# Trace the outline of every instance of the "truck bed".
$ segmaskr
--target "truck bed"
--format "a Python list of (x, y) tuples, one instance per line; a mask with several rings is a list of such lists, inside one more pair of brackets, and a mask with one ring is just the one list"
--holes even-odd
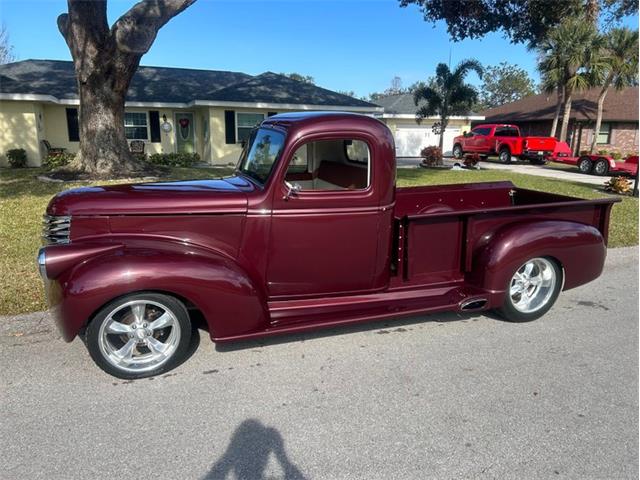
[(447, 284), (463, 282), (465, 273), (471, 270), (474, 256), (491, 238), (499, 229), (509, 224), (545, 220), (569, 221), (592, 226), (600, 231), (606, 244), (607, 239), (609, 211), (612, 204), (620, 200), (613, 198), (587, 200), (518, 188), (510, 182), (493, 182), (489, 183), (461, 184), (440, 186), (398, 188), (396, 194), (395, 219), (395, 244), (393, 249), (392, 264), (395, 275), (391, 283), (391, 287), (404, 287), (425, 284)]

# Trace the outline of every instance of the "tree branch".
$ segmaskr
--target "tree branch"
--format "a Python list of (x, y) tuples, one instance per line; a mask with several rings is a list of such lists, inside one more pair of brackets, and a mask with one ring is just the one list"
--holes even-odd
[(177, 15), (193, 4), (197, 0), (145, 0), (138, 3), (116, 21), (110, 30), (115, 39), (118, 49), (125, 53), (131, 53), (140, 56), (149, 50), (160, 28)]

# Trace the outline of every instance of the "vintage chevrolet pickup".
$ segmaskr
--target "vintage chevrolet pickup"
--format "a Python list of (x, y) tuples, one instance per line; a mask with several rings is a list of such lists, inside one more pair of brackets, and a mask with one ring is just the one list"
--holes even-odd
[(390, 130), (376, 119), (353, 113), (285, 113), (270, 117), (252, 132), (233, 176), (217, 179), (78, 188), (64, 192), (51, 199), (45, 216), (44, 245), (37, 258), (49, 301), (66, 342), (81, 336), (95, 362), (108, 373), (121, 378), (142, 378), (174, 368), (188, 353), (195, 315), (205, 320), (211, 340), (218, 342), (288, 333), (365, 321), (449, 310), (464, 312), (495, 310), (506, 319), (519, 322), (536, 319), (549, 310), (561, 291), (585, 284), (600, 275), (605, 260), (609, 217), (614, 199), (585, 200), (518, 188), (508, 182), (396, 188), (394, 142)]

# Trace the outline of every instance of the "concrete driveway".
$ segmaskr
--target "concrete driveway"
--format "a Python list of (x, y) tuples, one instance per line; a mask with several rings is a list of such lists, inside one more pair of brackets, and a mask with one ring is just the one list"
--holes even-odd
[(127, 382), (107, 376), (93, 365), (80, 340), (68, 345), (59, 340), (47, 314), (0, 319), (1, 423), (0, 469), (2, 478), (55, 479), (121, 478), (152, 479), (272, 479), (409, 479), (456, 478), (537, 479), (638, 479), (638, 248), (610, 250), (604, 275), (594, 283), (562, 294), (554, 309), (542, 319), (528, 324), (510, 324), (488, 315), (436, 315), (243, 344), (217, 351), (203, 334), (200, 348), (187, 363), (162, 377)]
[[(565, 180), (567, 181), (584, 183), (602, 186), (606, 182), (612, 178), (611, 176), (604, 176), (588, 175), (580, 173), (577, 169), (564, 169), (556, 164), (551, 163), (546, 165), (533, 165), (527, 162), (506, 164), (500, 163), (496, 160), (482, 161), (480, 165), (482, 169), (511, 171), (531, 175)], [(403, 157), (398, 159), (398, 168), (415, 168), (419, 166), (421, 159), (412, 157)], [(461, 162), (451, 157), (443, 158), (443, 164), (451, 166)], [(632, 179), (632, 186), (634, 180)]]

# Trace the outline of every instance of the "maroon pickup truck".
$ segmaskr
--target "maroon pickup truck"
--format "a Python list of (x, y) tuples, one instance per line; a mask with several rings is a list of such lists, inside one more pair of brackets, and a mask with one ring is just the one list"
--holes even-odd
[(537, 137), (531, 136), (523, 137), (517, 125), (499, 124), (483, 124), (475, 127), (469, 132), (454, 138), (452, 151), (455, 158), (461, 159), (465, 153), (477, 153), (483, 155), (498, 155), (499, 160), (503, 163), (510, 163), (513, 157), (526, 159), (535, 164), (544, 164), (553, 152), (557, 140), (552, 137)]
[(353, 113), (285, 113), (270, 117), (252, 132), (233, 176), (217, 179), (77, 188), (54, 196), (46, 211), (44, 237), (46, 243), (37, 257), (49, 302), (66, 342), (82, 336), (94, 361), (107, 372), (120, 378), (140, 378), (169, 370), (185, 358), (195, 331), (193, 319), (203, 317), (212, 341), (220, 342), (274, 335), (380, 319), (442, 311), (477, 312), (496, 309), (505, 319), (518, 322), (536, 319), (550, 309), (560, 292), (596, 279), (603, 269), (612, 199), (585, 200), (518, 188), (508, 182), (396, 188), (394, 142), (390, 129), (376, 119)]

